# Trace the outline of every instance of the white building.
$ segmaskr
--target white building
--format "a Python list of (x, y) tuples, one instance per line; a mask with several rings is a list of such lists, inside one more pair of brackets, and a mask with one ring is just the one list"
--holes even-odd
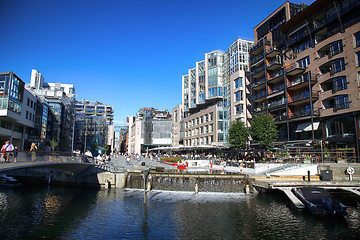
[(172, 125), (171, 116), (167, 110), (163, 111), (158, 110), (153, 108), (142, 108), (138, 111), (136, 116), (129, 116), (127, 120), (129, 128), (128, 153), (130, 154), (134, 153), (137, 154), (146, 153), (152, 148), (158, 147), (171, 146), (171, 137)]

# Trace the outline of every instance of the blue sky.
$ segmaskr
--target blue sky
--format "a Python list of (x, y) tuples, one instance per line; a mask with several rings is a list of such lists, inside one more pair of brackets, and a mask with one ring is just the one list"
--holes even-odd
[[(151, 107), (170, 110), (181, 103), (181, 76), (187, 73), (187, 69), (195, 67), (196, 62), (204, 59), (204, 53), (216, 50), (225, 51), (239, 37), (246, 40), (253, 40), (253, 28), (286, 1), (274, 0), (243, 1), (237, 0), (198, 0), (134, 0), (128, 1), (112, 0), (0, 0), (0, 72), (13, 71), (26, 83), (30, 82), (31, 69), (36, 69), (44, 75), (46, 82), (57, 82), (75, 84), (77, 99), (86, 99), (92, 101), (99, 101), (113, 106), (115, 113), (114, 121), (125, 121), (127, 115), (135, 115), (140, 107)], [(310, 0), (295, 1), (290, 2), (312, 4)]]

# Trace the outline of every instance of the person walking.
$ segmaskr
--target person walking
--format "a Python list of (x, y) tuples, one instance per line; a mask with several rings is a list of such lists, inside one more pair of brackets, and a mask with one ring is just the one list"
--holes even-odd
[(36, 161), (36, 153), (37, 147), (35, 143), (33, 142), (31, 145), (29, 153), (31, 153), (31, 157), (33, 163), (34, 162)]
[(14, 146), (11, 144), (9, 140), (8, 139), (2, 147), (1, 150), (3, 153), (4, 159), (5, 157), (5, 162), (9, 162), (8, 163), (10, 162), (9, 158), (10, 156), (10, 152), (14, 150)]
[(14, 159), (14, 163), (18, 162), (17, 161), (18, 152), (19, 152), (17, 147), (15, 145), (13, 152)]

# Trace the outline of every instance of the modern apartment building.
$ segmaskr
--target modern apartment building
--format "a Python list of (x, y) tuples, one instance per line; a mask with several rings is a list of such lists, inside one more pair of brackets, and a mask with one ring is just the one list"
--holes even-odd
[(171, 141), (172, 125), (171, 114), (167, 110), (163, 111), (158, 110), (153, 108), (142, 108), (137, 112), (136, 116), (129, 116), (127, 120), (129, 128), (128, 138), (129, 136), (128, 147), (128, 154), (134, 154), (132, 153), (138, 154), (147, 153), (151, 149), (157, 147), (167, 147), (171, 146)]
[(29, 143), (29, 136), (33, 133), (35, 125), (36, 108), (37, 98), (25, 89), (25, 84), (22, 79), (12, 72), (2, 72), (0, 75), (0, 140), (3, 144), (6, 140), (10, 140), (13, 144), (15, 146), (22, 150), (26, 149), (32, 143)]
[(114, 114), (113, 107), (109, 105), (101, 103), (97, 101), (90, 101), (86, 100), (82, 99), (84, 100), (77, 100), (76, 103), (76, 108), (75, 110), (77, 115), (81, 115), (80, 114), (88, 116), (96, 116), (103, 117), (105, 118), (108, 125), (112, 125), (113, 123)]
[(205, 54), (205, 60), (196, 63), (196, 67), (188, 70), (188, 74), (182, 77), (182, 105), (184, 112), (183, 118), (184, 126), (184, 146), (191, 146), (204, 145), (223, 146), (227, 145), (228, 139), (228, 129), (231, 121), (236, 120), (240, 120), (248, 123), (250, 116), (250, 102), (249, 98), (250, 90), (248, 89), (249, 81), (247, 73), (249, 67), (248, 62), (249, 57), (248, 52), (253, 43), (245, 40), (237, 39), (229, 48), (226, 53), (216, 51)]
[(115, 145), (114, 132), (114, 128), (112, 127), (113, 117), (113, 107), (96, 101), (89, 101), (84, 99), (80, 101), (76, 101), (75, 110), (75, 120), (74, 143), (74, 150), (78, 149), (82, 151), (88, 150), (94, 150), (95, 146), (109, 145), (111, 150), (113, 150)]
[(360, 108), (359, 93), (360, 23), (360, 0), (319, 0), (302, 10), (299, 6), (287, 2), (281, 6), (254, 29), (255, 45), (250, 51), (251, 61), (252, 86), (254, 114), (268, 113), (274, 116), (280, 133), (280, 143), (290, 148), (313, 147), (315, 143), (323, 142), (327, 148), (352, 148), (359, 152), (359, 116)]
[[(296, 106), (294, 112), (296, 117), (290, 120), (288, 117), (288, 106), (286, 86), (285, 63), (284, 65), (285, 58), (283, 54), (286, 47), (285, 37), (279, 28), (283, 24), (299, 12), (302, 9), (297, 5), (286, 2), (258, 25), (254, 29), (254, 38), (255, 44), (250, 50), (251, 83), (252, 89), (252, 99), (253, 115), (261, 114), (265, 113), (270, 114), (275, 118), (277, 126), (280, 132), (280, 140), (283, 141), (297, 140), (290, 138), (290, 128), (294, 129), (293, 125), (301, 124), (299, 117), (303, 117), (305, 110), (305, 105), (311, 106), (310, 101), (302, 102), (302, 107)], [(296, 128), (292, 131), (295, 133)]]

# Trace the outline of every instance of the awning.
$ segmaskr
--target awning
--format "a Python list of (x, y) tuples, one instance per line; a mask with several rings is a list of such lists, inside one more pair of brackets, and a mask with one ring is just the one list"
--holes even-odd
[[(300, 132), (308, 131), (312, 131), (312, 129), (311, 122), (305, 122), (307, 123), (302, 123), (298, 124), (296, 131), (297, 133)], [(318, 129), (319, 125), (319, 122), (313, 122), (313, 127), (314, 131)]]

